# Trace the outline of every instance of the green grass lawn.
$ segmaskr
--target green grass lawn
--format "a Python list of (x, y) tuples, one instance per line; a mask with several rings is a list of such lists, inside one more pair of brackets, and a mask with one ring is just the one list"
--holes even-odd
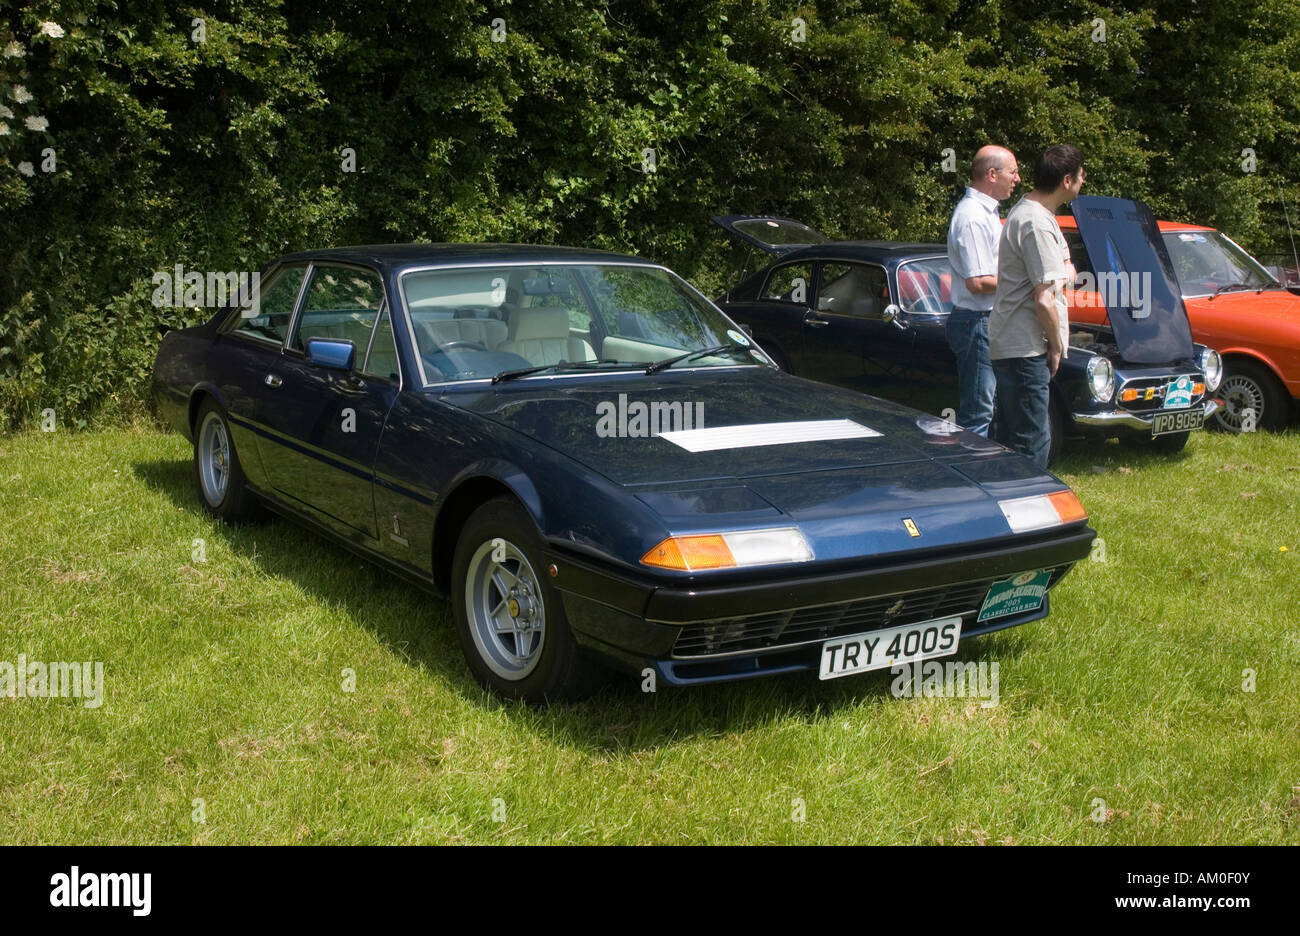
[[(1300, 436), (1199, 434), (1177, 458), (1152, 456), (1114, 444), (1073, 449), (1062, 467), (1105, 543), (1104, 561), (1082, 562), (1055, 592), (1049, 619), (964, 643), (959, 658), (999, 663), (1000, 705), (986, 708), (971, 699), (891, 697), (888, 671), (821, 684), (812, 675), (641, 694), (637, 682), (619, 682), (583, 704), (540, 710), (497, 701), (471, 682), (445, 604), (285, 521), (231, 531), (215, 524), (197, 507), (188, 444), (176, 435), (122, 430), (0, 436), (0, 661), (103, 661), (105, 697), (97, 709), (77, 699), (0, 698), (0, 841), (30, 843), (852, 842), (863, 843), (1300, 843)], [(355, 671), (355, 691), (344, 691), (344, 669)], [(1254, 671), (1254, 692), (1242, 690), (1246, 669)]]

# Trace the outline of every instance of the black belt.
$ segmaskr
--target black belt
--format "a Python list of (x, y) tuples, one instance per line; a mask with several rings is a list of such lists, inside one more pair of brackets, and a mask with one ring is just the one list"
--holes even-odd
[(991, 310), (977, 310), (954, 306), (953, 311), (959, 311), (975, 313), (986, 316), (990, 315)]

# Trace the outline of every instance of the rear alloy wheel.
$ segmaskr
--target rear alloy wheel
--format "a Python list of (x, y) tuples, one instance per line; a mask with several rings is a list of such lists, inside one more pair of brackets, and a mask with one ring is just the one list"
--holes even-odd
[(546, 570), (541, 558), (541, 542), (530, 516), (512, 498), (502, 497), (485, 503), (469, 518), (458, 541), (453, 562), (453, 608), (459, 638), (470, 669), (482, 685), (501, 695), (534, 703), (579, 698), (596, 687), (600, 669), (582, 653), (571, 633), (558, 592), (544, 575)]
[(210, 515), (229, 524), (237, 524), (255, 519), (262, 514), (261, 505), (246, 487), (244, 476), (225, 415), (212, 399), (204, 402), (199, 411), (194, 439), (194, 461), (196, 485), (201, 503)]
[(1253, 410), (1254, 429), (1277, 430), (1284, 428), (1290, 415), (1289, 401), (1285, 391), (1271, 371), (1257, 362), (1245, 360), (1231, 360), (1224, 363), (1225, 377), (1217, 393), (1225, 403), (1214, 415), (1215, 427), (1234, 433), (1252, 431), (1247, 410)]

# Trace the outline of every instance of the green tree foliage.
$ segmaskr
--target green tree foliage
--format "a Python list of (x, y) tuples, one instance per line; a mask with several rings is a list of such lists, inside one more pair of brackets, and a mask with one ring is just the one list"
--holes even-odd
[(1068, 0), (1047, 13), (1028, 0), (827, 0), (815, 3), (726, 0), (610, 2), (356, 2), (100, 3), (0, 4), (0, 426), (21, 425), (51, 406), (63, 425), (133, 417), (147, 409), (150, 369), (160, 329), (201, 320), (208, 310), (153, 307), (151, 277), (158, 270), (251, 271), (286, 250), (346, 243), (479, 240), (578, 244), (640, 253), (667, 263), (713, 294), (735, 275), (743, 256), (707, 219), (724, 212), (771, 212), (799, 218), (838, 237), (935, 239), (941, 236), (973, 150), (985, 141), (1010, 145), (1026, 170), (1044, 144), (1073, 141), (1088, 157), (1090, 192), (1146, 198), (1161, 216), (1215, 224), (1261, 252), (1286, 243), (1278, 193), (1300, 208), (1297, 163), (1300, 0), (1237, 3), (1159, 0), (1111, 5)]

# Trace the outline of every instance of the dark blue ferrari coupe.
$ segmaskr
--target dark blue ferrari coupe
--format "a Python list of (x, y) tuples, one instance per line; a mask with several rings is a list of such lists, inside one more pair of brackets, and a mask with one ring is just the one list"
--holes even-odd
[(827, 679), (953, 654), (969, 637), (1047, 616), (1050, 590), (1089, 549), (1094, 533), (1078, 500), (1063, 482), (1002, 447), (909, 408), (784, 374), (708, 299), (663, 266), (628, 256), (572, 248), (504, 245), (402, 245), (319, 250), (282, 257), (262, 272), (258, 303), (225, 307), (204, 325), (167, 333), (156, 357), (154, 392), (165, 419), (192, 440), (198, 498), (209, 514), (235, 524), (269, 508), (451, 599), (460, 641), (475, 677), (501, 695), (535, 701), (580, 696), (610, 667), (636, 674), (645, 683), (685, 684), (807, 669)]

